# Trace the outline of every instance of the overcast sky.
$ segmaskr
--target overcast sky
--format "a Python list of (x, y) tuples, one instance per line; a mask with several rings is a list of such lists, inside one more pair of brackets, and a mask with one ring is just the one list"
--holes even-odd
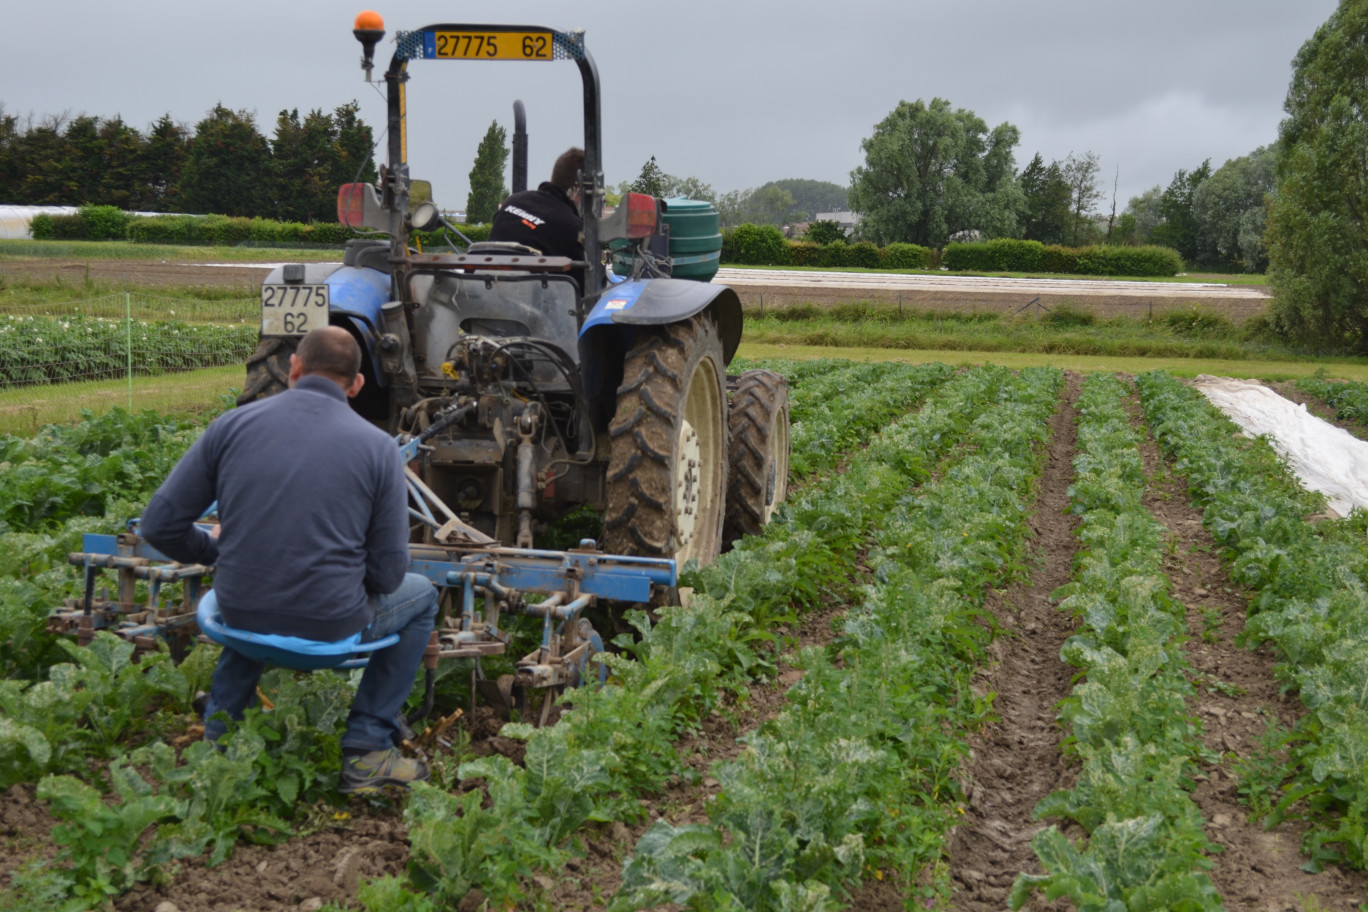
[[(609, 185), (634, 177), (652, 154), (667, 173), (701, 178), (720, 193), (783, 178), (821, 179), (848, 186), (851, 170), (863, 163), (860, 142), (900, 101), (943, 97), (994, 126), (1006, 120), (1019, 128), (1018, 169), (1039, 151), (1047, 162), (1085, 151), (1098, 152), (1108, 193), (1119, 168), (1119, 209), (1131, 197), (1210, 157), (1214, 167), (1275, 140), (1294, 54), (1338, 5), (1334, 0), (966, 0), (931, 2), (880, 0), (688, 0), (682, 3), (520, 0), (484, 4), (406, 0), (371, 0), (389, 30), (377, 54), (377, 76), (389, 62), (394, 32), (437, 23), (507, 23), (583, 29), (602, 82), (604, 161)], [(7, 114), (116, 116), (143, 130), (165, 112), (193, 127), (216, 103), (253, 113), (268, 139), (281, 109), (331, 109), (354, 98), (379, 139), (386, 118), (383, 92), (363, 80), (351, 21), (367, 2), (126, 0), (120, 3), (11, 3), (6, 12), (7, 45), (0, 57), (0, 100)], [(476, 147), (492, 119), (512, 130), (512, 100), (521, 98), (527, 108), (532, 182), (545, 178), (557, 153), (583, 141), (580, 79), (573, 63), (418, 61), (409, 64), (409, 159), (414, 176), (430, 178), (443, 208), (463, 209)]]

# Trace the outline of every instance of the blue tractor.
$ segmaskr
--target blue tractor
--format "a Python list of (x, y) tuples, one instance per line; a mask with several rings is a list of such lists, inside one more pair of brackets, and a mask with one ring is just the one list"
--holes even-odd
[[(659, 602), (673, 593), (678, 564), (712, 561), (727, 543), (763, 527), (785, 495), (789, 451), (787, 386), (769, 370), (726, 375), (743, 330), (740, 301), (728, 287), (670, 276), (676, 263), (697, 264), (671, 255), (662, 228), (663, 201), (633, 193), (605, 217), (597, 72), (580, 33), (530, 27), (443, 24), (400, 34), (388, 71), (388, 160), (377, 184), (348, 184), (339, 191), (339, 219), (377, 237), (350, 241), (342, 264), (291, 264), (275, 269), (262, 286), (262, 330), (240, 404), (284, 390), (291, 354), (306, 331), (327, 324), (345, 327), (362, 345), (366, 384), (352, 407), (394, 436), (405, 458), (415, 530), (411, 566), (443, 590), (445, 609), (426, 652), (427, 694), (421, 714), (432, 707), (435, 668), (441, 659), (475, 659), (472, 675), (483, 698), (504, 705), (544, 690), (539, 721), (547, 721), (555, 693), (605, 672), (589, 662), (604, 644), (584, 613), (596, 603)], [(413, 232), (444, 225), (426, 182), (410, 180), (406, 156), (405, 95), (408, 62), (423, 59), (574, 60), (584, 80), (585, 169), (578, 175), (587, 263), (488, 242), (437, 254), (413, 249)], [(118, 535), (89, 535), (70, 561), (84, 571), (85, 592), (52, 613), (48, 628), (86, 642), (105, 629), (148, 649), (165, 640), (178, 655), (199, 635), (239, 648), (266, 649), (282, 664), (315, 668), (323, 659), (295, 655), (293, 646), (241, 642), (243, 634), (222, 627), (206, 594), (213, 568), (175, 564), (145, 543), (134, 520)], [(516, 613), (542, 619), (542, 643), (499, 681), (484, 680), (480, 659), (503, 654), (511, 640), (500, 619)], [(604, 548), (590, 538), (567, 550), (539, 549), (536, 539), (546, 524), (585, 504), (602, 511)], [(382, 27), (376, 14), (364, 12), (356, 24), (368, 80)], [(600, 253), (606, 244), (627, 274), (611, 282)], [(348, 662), (349, 644), (325, 644), (329, 662)], [(96, 583), (111, 571), (118, 585), (114, 594)], [(585, 272), (584, 292), (570, 274)]]
[[(284, 389), (290, 354), (305, 331), (327, 322), (350, 330), (365, 351), (366, 387), (353, 404), (361, 415), (395, 435), (420, 441), (414, 465), (422, 482), (466, 527), (504, 545), (532, 549), (546, 524), (585, 504), (603, 513), (603, 545), (609, 553), (709, 563), (734, 539), (761, 529), (784, 497), (788, 463), (788, 398), (784, 378), (768, 370), (726, 375), (742, 334), (742, 307), (734, 290), (711, 282), (672, 277), (662, 199), (630, 193), (611, 214), (604, 214), (599, 77), (581, 32), (524, 26), (439, 24), (400, 33), (386, 72), (388, 157), (377, 184), (349, 184), (339, 190), (339, 220), (378, 235), (349, 242), (343, 264), (291, 264), (273, 270), (262, 287), (262, 337), (248, 365), (243, 403)], [(452, 245), (451, 252), (418, 252), (412, 233), (444, 226), (429, 183), (410, 179), (406, 151), (406, 90), (411, 60), (573, 61), (582, 75), (585, 167), (578, 177), (587, 263), (493, 242)], [(375, 46), (385, 34), (378, 15), (367, 12), (356, 20), (367, 80), (371, 78)], [(514, 190), (525, 177), (525, 147), (515, 135)], [(601, 253), (610, 244), (623, 276), (612, 276)], [(423, 541), (442, 541), (439, 524), (423, 533)], [(583, 269), (583, 292), (570, 274)]]

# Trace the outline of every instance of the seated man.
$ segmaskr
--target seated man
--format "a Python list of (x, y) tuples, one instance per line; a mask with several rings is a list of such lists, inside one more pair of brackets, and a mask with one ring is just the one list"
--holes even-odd
[[(578, 175), (584, 169), (585, 153), (581, 148), (571, 148), (561, 155), (554, 164), (550, 182), (542, 182), (537, 189), (513, 194), (502, 203), (492, 220), (489, 240), (523, 244), (549, 256), (562, 256), (581, 261), (585, 260), (583, 221), (579, 211), (579, 196)], [(578, 268), (571, 271), (582, 293), (584, 287), (585, 269)]]
[[(352, 706), (342, 744), (343, 760), (339, 791), (354, 792), (426, 780), (429, 772), (421, 761), (402, 757), (394, 748), (401, 709), (411, 689), (438, 612), (437, 591), (425, 577), (409, 573), (407, 493), (400, 451), (391, 438), (351, 410), (346, 401), (362, 389), (361, 352), (353, 337), (341, 327), (324, 327), (307, 334), (290, 360), (289, 390), (219, 416), (184, 456), (148, 504), (142, 518), (142, 535), (172, 560), (216, 566), (215, 590), (224, 621), (234, 628), (334, 642), (364, 630), (363, 641), (400, 633), (399, 643), (372, 654)], [(217, 741), (227, 729), (218, 712), (238, 721), (254, 697), (264, 666), (225, 647), (213, 677), (205, 719), (205, 738)], [(222, 532), (206, 533), (193, 523), (217, 499)]]

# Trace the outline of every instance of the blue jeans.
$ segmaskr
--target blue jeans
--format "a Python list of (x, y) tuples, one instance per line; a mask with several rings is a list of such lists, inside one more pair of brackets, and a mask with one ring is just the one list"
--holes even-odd
[[(438, 613), (438, 593), (428, 578), (410, 572), (394, 593), (369, 596), (375, 619), (362, 634), (363, 644), (398, 632), (401, 638), (395, 645), (372, 653), (361, 680), (347, 722), (341, 747), (369, 751), (382, 750), (392, 746), (398, 730), (396, 719), (409, 694)], [(241, 720), (244, 710), (255, 703), (258, 682), (266, 666), (227, 648), (223, 649), (212, 679), (210, 695), (205, 712), (205, 739), (218, 741), (226, 731), (225, 721), (213, 717), (220, 712), (235, 720)]]

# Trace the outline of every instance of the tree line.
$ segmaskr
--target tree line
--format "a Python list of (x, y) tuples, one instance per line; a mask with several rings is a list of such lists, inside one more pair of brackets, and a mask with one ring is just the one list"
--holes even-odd
[(112, 205), (124, 210), (271, 217), (287, 222), (335, 221), (337, 187), (346, 182), (375, 179), (372, 129), (359, 118), (354, 100), (329, 113), (313, 109), (301, 118), (298, 109), (280, 111), (271, 139), (261, 133), (252, 114), (217, 105), (192, 129), (165, 114), (142, 132), (119, 118), (59, 115), (37, 121), (0, 111), (0, 199), (17, 205)]
[(1262, 271), (1268, 259), (1262, 242), (1265, 196), (1272, 191), (1276, 148), (1264, 147), (1213, 170), (1209, 158), (1191, 170), (1179, 169), (1166, 189), (1158, 185), (1131, 199), (1120, 213), (1115, 193), (1119, 173), (1113, 178), (1110, 202), (1098, 155), (1090, 150), (1047, 163), (1038, 151), (1018, 173), (1013, 152), (1021, 140), (1018, 128), (1006, 122), (991, 128), (973, 112), (940, 99), (900, 103), (862, 144), (866, 162), (852, 172), (851, 204), (862, 216), (859, 234), (878, 243), (900, 241), (940, 248), (953, 239), (1017, 238), (1076, 247), (1098, 244), (1157, 245), (1175, 248), (1189, 265), (1224, 270)]

